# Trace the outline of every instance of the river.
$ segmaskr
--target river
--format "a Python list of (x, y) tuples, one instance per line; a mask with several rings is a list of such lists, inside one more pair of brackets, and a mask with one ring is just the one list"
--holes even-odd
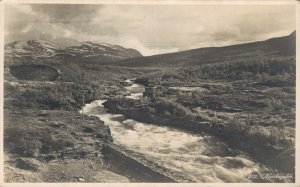
[[(224, 143), (213, 137), (206, 134), (192, 134), (173, 128), (151, 124), (142, 123), (131, 119), (127, 119), (120, 114), (109, 114), (102, 104), (107, 100), (97, 100), (85, 106), (84, 110), (86, 114), (99, 117), (104, 123), (110, 127), (114, 143), (129, 150), (137, 152), (145, 158), (185, 177), (194, 182), (209, 182), (213, 183), (224, 182), (253, 182), (249, 178), (250, 174), (262, 175), (269, 169), (254, 161), (243, 152), (232, 150)], [(133, 99), (139, 99), (145, 90), (143, 86), (135, 83), (124, 88), (131, 93), (126, 98)]]

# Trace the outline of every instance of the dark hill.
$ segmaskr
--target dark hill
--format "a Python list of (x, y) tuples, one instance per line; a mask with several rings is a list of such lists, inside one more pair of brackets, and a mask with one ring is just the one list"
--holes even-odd
[(295, 55), (296, 51), (296, 32), (294, 31), (293, 33), (287, 36), (269, 39), (268, 40), (249, 43), (235, 45), (223, 47), (216, 47), (202, 48), (179, 52), (151, 56), (138, 58), (130, 59), (125, 60), (114, 63), (115, 65), (145, 67), (145, 66), (152, 67), (168, 67), (188, 65), (197, 65), (215, 63), (236, 61), (242, 59), (248, 59), (252, 58), (256, 56), (286, 56)]
[(20, 80), (32, 80), (49, 81), (53, 81), (57, 79), (59, 75), (59, 71), (54, 68), (48, 66), (42, 65), (21, 65), (19, 66), (13, 66), (9, 67), (11, 74), (15, 77)]

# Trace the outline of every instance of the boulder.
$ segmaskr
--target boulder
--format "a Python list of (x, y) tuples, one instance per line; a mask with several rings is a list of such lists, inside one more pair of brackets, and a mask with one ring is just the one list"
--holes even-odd
[(40, 165), (36, 159), (30, 158), (18, 158), (16, 161), (16, 167), (21, 169), (35, 171), (35, 172), (38, 171), (38, 170), (40, 166)]

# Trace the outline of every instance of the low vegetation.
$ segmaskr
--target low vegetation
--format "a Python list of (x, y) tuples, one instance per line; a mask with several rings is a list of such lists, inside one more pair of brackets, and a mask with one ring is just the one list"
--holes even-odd
[(8, 142), (7, 148), (12, 152), (18, 154), (22, 156), (36, 157), (40, 155), (41, 153), (44, 154), (61, 151), (69, 147), (73, 147), (75, 140), (73, 136), (69, 134), (65, 134), (64, 136), (55, 136), (51, 130), (52, 129), (43, 129), (43, 130), (25, 127), (15, 129), (9, 128), (6, 132), (6, 139), (4, 140)]
[[(120, 112), (132, 118), (146, 122), (172, 126), (193, 132), (199, 132), (204, 131), (213, 135), (227, 142), (231, 146), (245, 151), (249, 153), (258, 160), (269, 164), (277, 169), (287, 172), (294, 172), (295, 130), (295, 57), (275, 57), (269, 58), (265, 57), (250, 61), (229, 62), (210, 65), (206, 65), (187, 67), (176, 69), (172, 69), (152, 75), (141, 77), (135, 81), (146, 85), (146, 91), (143, 98), (134, 101), (123, 98), (118, 98), (112, 99), (105, 104), (113, 112)], [(277, 162), (284, 158), (290, 162)], [(181, 89), (181, 87), (186, 88), (195, 88), (190, 90), (186, 89)], [(259, 154), (265, 150), (267, 154)]]

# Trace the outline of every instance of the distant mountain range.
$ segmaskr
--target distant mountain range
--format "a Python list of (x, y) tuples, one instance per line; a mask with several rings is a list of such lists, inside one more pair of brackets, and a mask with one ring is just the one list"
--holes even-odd
[(287, 36), (269, 39), (268, 40), (249, 43), (228, 46), (222, 47), (215, 47), (201, 48), (185, 51), (180, 52), (157, 55), (144, 57), (140, 57), (132, 59), (127, 59), (113, 63), (118, 66), (130, 66), (134, 67), (138, 66), (143, 67), (172, 67), (197, 65), (206, 64), (226, 62), (233, 62), (242, 59), (254, 59), (255, 57), (270, 56), (290, 56), (296, 54), (296, 31)]
[(85, 60), (89, 61), (110, 62), (118, 61), (130, 58), (142, 57), (141, 53), (136, 50), (132, 49), (125, 48), (121, 46), (102, 43), (85, 42), (81, 42), (76, 45), (67, 47), (61, 47), (46, 41), (40, 40), (29, 40), (25, 41), (18, 41), (9, 43), (5, 45), (5, 56), (17, 57), (42, 58), (56, 57), (69, 58), (73, 58)]
[(221, 47), (215, 47), (201, 48), (179, 52), (143, 57), (140, 52), (134, 49), (126, 48), (121, 46), (102, 43), (88, 42), (80, 42), (68, 47), (61, 47), (49, 42), (41, 40), (33, 40), (12, 42), (5, 45), (5, 56), (10, 57), (31, 58), (29, 59), (48, 58), (54, 59), (58, 58), (62, 60), (66, 59), (87, 62), (91, 64), (106, 64), (118, 66), (143, 67), (172, 67), (196, 65), (236, 61), (242, 59), (251, 59), (260, 56), (290, 56), (296, 54), (296, 31), (290, 34), (291, 35), (261, 41), (236, 45)]

